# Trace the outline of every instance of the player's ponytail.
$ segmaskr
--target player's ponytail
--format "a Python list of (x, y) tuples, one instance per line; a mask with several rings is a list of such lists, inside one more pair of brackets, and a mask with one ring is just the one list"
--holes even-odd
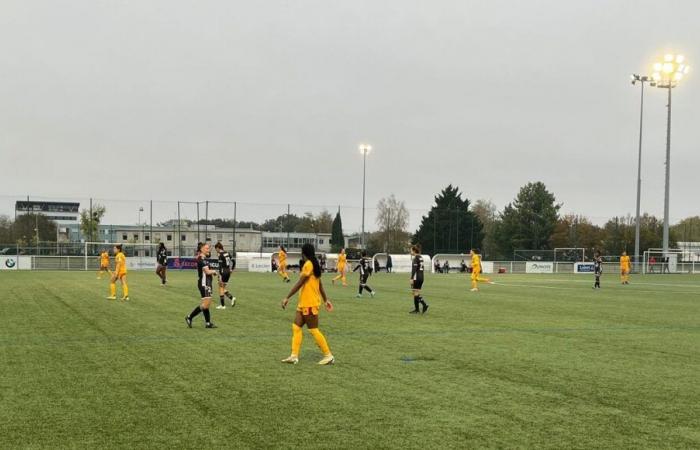
[(200, 255), (202, 246), (205, 245), (201, 242), (198, 242), (197, 245), (195, 253), (195, 257), (198, 257)]
[(315, 250), (313, 245), (309, 243), (303, 245), (301, 250), (303, 255), (306, 260), (311, 262), (313, 266), (313, 273), (316, 278), (320, 278), (322, 273), (320, 264), (317, 259), (315, 254)]

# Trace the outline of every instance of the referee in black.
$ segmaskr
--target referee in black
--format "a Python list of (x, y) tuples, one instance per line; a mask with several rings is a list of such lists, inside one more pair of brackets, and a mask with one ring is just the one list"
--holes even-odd
[(411, 254), (413, 258), (412, 265), (411, 284), (411, 288), (413, 292), (414, 310), (410, 311), (410, 314), (417, 314), (421, 312), (418, 307), (422, 305), (422, 314), (426, 313), (429, 307), (421, 295), (421, 291), (424, 281), (424, 261), (421, 252), (421, 247), (418, 245), (413, 245), (411, 249)]

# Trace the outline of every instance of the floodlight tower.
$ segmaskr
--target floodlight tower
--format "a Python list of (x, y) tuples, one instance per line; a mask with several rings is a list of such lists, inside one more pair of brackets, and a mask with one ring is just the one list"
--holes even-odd
[(359, 150), (363, 155), (363, 170), (362, 207), (362, 218), (361, 241), (361, 245), (362, 249), (365, 249), (365, 211), (366, 189), (366, 165), (367, 155), (372, 151), (372, 146), (368, 144), (362, 144), (359, 146)]
[(656, 87), (667, 89), (668, 94), (667, 115), (666, 163), (665, 164), (665, 198), (664, 202), (663, 249), (664, 257), (666, 257), (669, 249), (669, 211), (670, 189), (670, 156), (671, 134), (671, 111), (672, 89), (677, 86), (684, 76), (687, 75), (690, 69), (683, 55), (667, 54), (663, 56), (663, 61), (656, 62), (653, 66), (654, 72), (652, 77)]
[(641, 188), (641, 172), (642, 150), (643, 126), (644, 98), (644, 87), (645, 83), (651, 81), (651, 78), (647, 76), (641, 76), (637, 74), (631, 74), (631, 82), (633, 86), (640, 82), (641, 88), (640, 113), (639, 128), (638, 170), (637, 185), (636, 212), (635, 242), (634, 261), (635, 268), (637, 268), (639, 263), (640, 241), (640, 210)]

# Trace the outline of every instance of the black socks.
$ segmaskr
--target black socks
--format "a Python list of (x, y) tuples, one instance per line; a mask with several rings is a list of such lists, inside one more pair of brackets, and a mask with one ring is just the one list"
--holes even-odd
[(224, 299), (224, 295), (220, 295), (220, 302), (221, 306), (225, 306)]
[(205, 320), (205, 321), (208, 326), (211, 322), (210, 317), (210, 312), (208, 308), (203, 310), (202, 310)]
[[(232, 295), (229, 291), (225, 291), (225, 293), (224, 293), (226, 297), (230, 300), (234, 297)], [(222, 306), (223, 304), (223, 298), (222, 300)]]
[(192, 319), (198, 315), (202, 310), (201, 310), (200, 306), (197, 306), (190, 314), (188, 317), (191, 319)]

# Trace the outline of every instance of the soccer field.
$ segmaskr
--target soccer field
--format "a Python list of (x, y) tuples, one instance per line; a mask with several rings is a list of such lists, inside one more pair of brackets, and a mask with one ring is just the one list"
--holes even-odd
[(290, 287), (273, 274), (235, 273), (231, 284), (239, 305), (212, 314), (218, 329), (204, 329), (201, 314), (189, 330), (182, 319), (199, 302), (194, 272), (170, 272), (170, 286), (161, 289), (154, 273), (130, 272), (130, 302), (107, 301), (108, 284), (91, 273), (0, 272), (2, 327), (0, 334), (0, 432), (2, 448), (292, 448), (470, 448), (481, 447), (582, 448), (700, 448), (700, 276), (633, 276), (631, 286), (620, 286), (612, 273), (604, 275), (602, 291), (592, 291), (592, 277), (577, 275), (504, 275), (472, 294), (463, 275), (428, 275), (423, 292), (432, 309), (424, 316), (407, 315), (412, 306), (407, 274), (378, 274), (369, 279), (378, 297), (355, 299), (357, 278), (351, 277), (349, 288), (330, 285), (330, 276), (323, 277), (336, 311), (322, 314), (321, 326), (338, 361), (332, 366), (316, 366), (321, 354), (305, 330), (300, 363), (294, 367), (278, 362), (289, 354), (293, 309), (283, 311), (278, 305)]

